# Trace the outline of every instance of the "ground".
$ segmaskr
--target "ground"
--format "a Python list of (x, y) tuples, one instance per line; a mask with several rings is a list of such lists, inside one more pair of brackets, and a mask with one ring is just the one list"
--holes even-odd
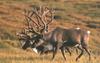
[[(0, 0), (0, 63), (52, 63), (50, 62), (59, 63), (92, 63), (99, 63), (100, 53), (100, 38), (99, 40), (100, 34), (100, 1), (98, 0), (69, 0), (71, 1), (65, 0), (26, 0)], [(48, 54), (49, 55), (40, 56), (36, 54), (30, 49), (26, 50), (22, 50), (20, 46), (19, 42), (16, 36), (16, 33), (22, 30), (25, 26), (25, 21), (24, 14), (23, 10), (25, 9), (29, 9), (34, 6), (39, 6), (41, 5), (45, 5), (51, 8), (55, 9), (55, 18), (51, 24), (49, 26), (49, 30), (53, 30), (54, 28), (58, 26), (66, 28), (72, 28), (79, 27), (83, 29), (90, 30), (91, 32), (90, 36), (91, 35), (89, 43), (89, 49), (91, 50), (92, 60), (90, 61), (88, 60), (88, 56), (85, 52), (81, 59), (77, 62), (75, 61), (75, 57), (76, 59), (77, 55), (74, 50), (72, 56), (66, 53), (66, 57), (67, 59), (65, 62), (64, 60), (60, 52), (61, 51), (59, 51), (54, 60), (55, 61), (51, 61), (52, 53)]]

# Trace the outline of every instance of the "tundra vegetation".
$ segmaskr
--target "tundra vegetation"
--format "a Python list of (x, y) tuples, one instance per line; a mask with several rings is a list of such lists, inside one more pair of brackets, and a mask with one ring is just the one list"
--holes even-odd
[[(23, 14), (24, 9), (30, 9), (32, 7), (39, 7), (40, 5), (44, 5), (54, 9), (56, 11), (55, 13), (54, 20), (49, 26), (48, 31), (50, 31), (59, 26), (60, 27), (68, 28), (79, 27), (82, 29), (90, 30), (91, 31), (89, 44), (89, 48), (91, 52), (91, 61), (89, 61), (87, 55), (85, 51), (84, 54), (77, 62), (74, 59), (78, 56), (76, 52), (72, 49), (70, 49), (72, 54), (72, 56), (70, 56), (67, 52), (65, 53), (66, 57), (66, 61), (64, 60), (63, 59), (60, 51), (58, 51), (55, 58), (53, 62), (58, 63), (64, 63), (62, 62), (71, 63), (75, 63), (79, 62), (80, 63), (99, 63), (100, 53), (100, 48), (99, 43), (100, 45), (100, 38), (99, 40), (100, 34), (100, 1), (96, 0), (70, 0), (72, 1), (64, 0), (30, 0), (8, 0), (0, 0), (0, 63), (51, 63), (52, 61), (50, 60), (52, 55), (52, 53), (49, 53), (47, 56), (46, 54), (42, 56), (38, 55), (35, 53), (29, 48), (26, 50), (21, 49), (21, 46), (16, 35), (16, 32), (20, 32), (27, 24), (24, 19), (25, 17), (24, 12)], [(80, 53), (79, 51), (78, 55)]]

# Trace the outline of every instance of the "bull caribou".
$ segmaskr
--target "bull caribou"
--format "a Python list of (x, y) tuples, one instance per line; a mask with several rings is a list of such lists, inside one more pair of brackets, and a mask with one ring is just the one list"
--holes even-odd
[(57, 28), (50, 32), (46, 34), (43, 34), (43, 37), (40, 39), (43, 39), (44, 42), (46, 42), (41, 45), (36, 47), (36, 48), (35, 50), (33, 47), (33, 49), (37, 54), (36, 49), (37, 49), (39, 52), (39, 47), (42, 47), (44, 51), (44, 52), (51, 51), (53, 52), (53, 57), (52, 58), (53, 60), (57, 52), (57, 49), (61, 49), (61, 51), (63, 55), (64, 59), (66, 59), (64, 55), (64, 50), (67, 49), (70, 54), (72, 52), (69, 51), (69, 47), (77, 47), (81, 52), (81, 54), (76, 58), (76, 62), (83, 54), (84, 50), (88, 53), (89, 57), (90, 60), (90, 54), (87, 48), (88, 43), (87, 45), (89, 38), (89, 33), (91, 32), (87, 31), (86, 31), (79, 29), (80, 30), (76, 29), (66, 29), (58, 27)]
[[(67, 49), (70, 54), (71, 52), (69, 51), (69, 47), (77, 47), (77, 50), (78, 48), (81, 52), (77, 58), (76, 57), (76, 62), (83, 54), (84, 50), (88, 53), (89, 57), (90, 60), (90, 52), (88, 50), (88, 43), (89, 39), (90, 31), (83, 30), (78, 28), (76, 29), (77, 28), (64, 29), (66, 28), (57, 27), (53, 30), (51, 32), (47, 32), (48, 28), (48, 24), (49, 25), (50, 22), (51, 23), (53, 18), (52, 17), (52, 13), (50, 9), (46, 8), (45, 7), (45, 11), (44, 8), (40, 8), (40, 10), (36, 10), (35, 8), (35, 11), (33, 10), (30, 16), (29, 14), (25, 15), (25, 16), (27, 20), (28, 24), (28, 28), (26, 30), (25, 28), (25, 33), (29, 36), (30, 36), (31, 40), (30, 38), (29, 41), (26, 41), (26, 45), (27, 43), (31, 43), (32, 44), (28, 46), (31, 47), (33, 50), (34, 51), (37, 53), (41, 53), (39, 54), (45, 53), (49, 51), (53, 52), (53, 56), (52, 58), (53, 60), (56, 54), (58, 49), (60, 49), (65, 60), (66, 60), (64, 53), (64, 50)], [(30, 25), (33, 25), (29, 22), (31, 22), (35, 24), (36, 27), (37, 25), (36, 29)], [(31, 18), (33, 15), (35, 16), (36, 20), (35, 20)], [(47, 16), (48, 12), (50, 15), (51, 16)], [(52, 19), (47, 19), (48, 17)], [(29, 35), (27, 34), (31, 33), (31, 35)], [(36, 22), (37, 19), (37, 24)], [(47, 22), (48, 22), (48, 23), (44, 23)], [(41, 24), (42, 22), (42, 26)], [(36, 30), (37, 28), (37, 32)], [(25, 47), (24, 45), (23, 47)], [(45, 33), (46, 32), (48, 33)]]

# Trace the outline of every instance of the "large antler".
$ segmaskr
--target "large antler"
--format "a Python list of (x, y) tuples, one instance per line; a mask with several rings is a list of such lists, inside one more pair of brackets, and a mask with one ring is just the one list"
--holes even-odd
[(36, 29), (38, 29), (39, 25), (30, 17), (32, 17), (31, 14), (33, 12), (26, 10), (24, 10), (25, 14), (25, 20), (27, 23), (27, 28), (24, 29), (25, 31), (26, 32), (31, 30), (32, 32), (37, 33)]
[(43, 7), (39, 6), (41, 7), (37, 10), (35, 7), (33, 10), (33, 14), (32, 12), (31, 16), (34, 14), (37, 19), (38, 24), (41, 29), (40, 30), (41, 34), (43, 31), (47, 31), (48, 29), (48, 25), (52, 22), (53, 18), (53, 15), (52, 10), (46, 7)]
[(52, 10), (46, 7), (45, 6), (45, 10), (42, 16), (43, 17), (45, 18), (43, 18), (45, 22), (47, 21), (47, 23), (45, 23), (47, 25), (52, 22), (53, 18), (53, 14)]
[(49, 7), (46, 7), (42, 6), (44, 7), (40, 6), (39, 9), (35, 8), (34, 8), (30, 11), (26, 11), (25, 9), (25, 17), (27, 22), (27, 26), (31, 28), (36, 29), (41, 33), (43, 33), (45, 30), (47, 33), (48, 29), (48, 25), (53, 21), (53, 16), (52, 9), (47, 8)]

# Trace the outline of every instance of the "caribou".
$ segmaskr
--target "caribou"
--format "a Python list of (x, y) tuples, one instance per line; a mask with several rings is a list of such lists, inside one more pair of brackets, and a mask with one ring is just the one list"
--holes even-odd
[(37, 54), (36, 50), (36, 48), (38, 52), (39, 51), (39, 47), (42, 47), (44, 51), (44, 52), (51, 51), (53, 52), (53, 57), (52, 58), (53, 60), (57, 52), (57, 49), (60, 49), (65, 60), (66, 60), (64, 53), (64, 51), (66, 48), (71, 55), (71, 52), (69, 51), (69, 47), (76, 47), (81, 51), (80, 55), (76, 58), (76, 62), (83, 54), (84, 50), (88, 53), (89, 57), (90, 60), (90, 53), (87, 48), (87, 46), (89, 38), (89, 33), (91, 32), (87, 31), (86, 31), (79, 29), (80, 30), (76, 29), (66, 29), (58, 27), (57, 28), (50, 32), (46, 34), (43, 34), (43, 38), (42, 36), (41, 40), (42, 38), (44, 42), (46, 42), (41, 45), (36, 47), (35, 50), (33, 47), (33, 49)]
[[(88, 49), (88, 45), (89, 39), (90, 31), (85, 30), (78, 28), (71, 28), (67, 29), (59, 27), (57, 27), (50, 32), (48, 32), (48, 26), (52, 21), (53, 18), (52, 11), (46, 7), (47, 8), (41, 8), (41, 6), (39, 10), (34, 9), (34, 10), (31, 11), (33, 12), (28, 12), (28, 15), (26, 12), (25, 17), (28, 24), (28, 28), (26, 30), (25, 28), (25, 33), (30, 37), (27, 39), (22, 39), (25, 40), (25, 43), (23, 47), (25, 47), (26, 46), (25, 50), (27, 47), (27, 45), (25, 44), (29, 44), (29, 47), (31, 47), (33, 51), (37, 52), (35, 53), (39, 53), (41, 54), (49, 52), (53, 52), (53, 56), (52, 59), (54, 59), (58, 49), (60, 49), (65, 60), (66, 60), (64, 52), (65, 49), (67, 49), (67, 51), (71, 54), (70, 50), (68, 49), (71, 47), (77, 47), (77, 50), (78, 48), (81, 52), (77, 58), (76, 57), (76, 62), (83, 54), (84, 50), (88, 53), (89, 57), (89, 59), (91, 58), (90, 53)], [(35, 16), (36, 20), (31, 18), (33, 16)], [(31, 26), (34, 25), (36, 26)], [(37, 23), (36, 21), (37, 19)], [(48, 15), (49, 14), (51, 15)], [(47, 22), (49, 23), (46, 23)], [(45, 33), (46, 32), (48, 33)]]

